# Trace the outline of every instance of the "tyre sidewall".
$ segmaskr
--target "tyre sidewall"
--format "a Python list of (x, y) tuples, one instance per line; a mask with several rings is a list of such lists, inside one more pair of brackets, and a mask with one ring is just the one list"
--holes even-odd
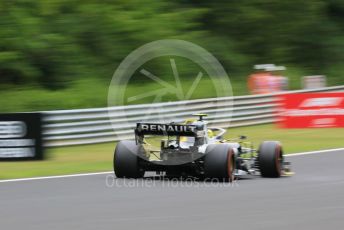
[[(206, 180), (211, 180), (216, 179), (222, 181), (227, 181), (232, 182), (234, 178), (235, 164), (235, 159), (234, 150), (231, 146), (224, 144), (216, 144), (212, 145), (209, 145), (206, 150), (206, 153), (204, 161), (204, 172)], [(232, 169), (229, 173), (229, 167), (230, 163), (232, 165)]]
[[(262, 176), (265, 177), (280, 177), (282, 173), (283, 152), (282, 147), (280, 143), (276, 141), (265, 141), (260, 145), (258, 157), (260, 171)], [(282, 160), (282, 162), (279, 161)]]
[(140, 166), (140, 158), (138, 157), (141, 147), (140, 145), (136, 145), (135, 141), (120, 141), (117, 145), (114, 152), (114, 157), (113, 164), (114, 170), (116, 177), (121, 178), (139, 178), (144, 176), (144, 171)]

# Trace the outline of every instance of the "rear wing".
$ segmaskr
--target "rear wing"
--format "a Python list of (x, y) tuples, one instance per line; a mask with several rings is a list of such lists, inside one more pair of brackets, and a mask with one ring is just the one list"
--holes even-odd
[(159, 135), (180, 136), (187, 136), (196, 137), (197, 135), (197, 130), (195, 125), (191, 125), (173, 124), (174, 123), (168, 124), (147, 123), (137, 123), (135, 131), (135, 135), (140, 137), (144, 137), (144, 135)]

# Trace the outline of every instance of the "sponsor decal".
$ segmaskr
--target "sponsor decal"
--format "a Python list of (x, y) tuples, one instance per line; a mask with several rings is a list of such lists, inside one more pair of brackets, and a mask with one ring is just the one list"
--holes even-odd
[(23, 159), (43, 159), (42, 135), (41, 120), (41, 113), (12, 113), (10, 114), (0, 114), (0, 160)]
[(154, 124), (141, 123), (137, 124), (137, 130), (139, 133), (148, 134), (163, 134), (161, 135), (168, 134), (176, 135), (179, 134), (186, 134), (184, 133), (191, 134), (195, 134), (196, 130), (196, 126), (192, 125), (187, 125), (167, 124)]
[(141, 127), (142, 130), (151, 131), (157, 131), (174, 132), (193, 132), (195, 131), (195, 127), (194, 126), (178, 125), (174, 125), (156, 124), (142, 124)]
[(13, 138), (22, 137), (26, 135), (26, 128), (27, 128), (25, 123), (21, 121), (0, 121), (0, 139), (9, 138)]
[(336, 127), (344, 127), (344, 93), (306, 93), (302, 94), (288, 94), (279, 96), (278, 121), (280, 127), (287, 128), (318, 128), (325, 127), (323, 128)]
[(306, 99), (301, 103), (300, 107), (324, 107), (339, 106), (342, 102), (344, 98), (338, 97), (322, 97), (318, 98), (312, 98)]

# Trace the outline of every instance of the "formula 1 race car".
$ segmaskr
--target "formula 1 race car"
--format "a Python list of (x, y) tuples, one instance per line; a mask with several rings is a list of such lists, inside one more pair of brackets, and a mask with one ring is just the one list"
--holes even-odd
[[(224, 180), (229, 182), (233, 181), (235, 177), (239, 177), (245, 175), (260, 175), (263, 177), (279, 177), (286, 175), (290, 172), (289, 163), (284, 161), (283, 150), (281, 144), (277, 141), (264, 141), (260, 146), (258, 150), (253, 148), (251, 143), (247, 141), (245, 136), (241, 136), (235, 139), (229, 140), (222, 138), (226, 131), (221, 128), (208, 128), (207, 123), (203, 118), (206, 114), (196, 114), (200, 119), (192, 119), (177, 123), (160, 124), (152, 123), (137, 123), (135, 131), (135, 140), (120, 141), (117, 145), (114, 154), (114, 158), (113, 162), (115, 175), (119, 178), (140, 178), (144, 176), (145, 172), (151, 171), (155, 172), (159, 175), (171, 176), (175, 177), (189, 176), (206, 179), (207, 178)], [(157, 136), (162, 136), (165, 138), (159, 141), (161, 146), (157, 147), (147, 142), (147, 138), (158, 143)]]

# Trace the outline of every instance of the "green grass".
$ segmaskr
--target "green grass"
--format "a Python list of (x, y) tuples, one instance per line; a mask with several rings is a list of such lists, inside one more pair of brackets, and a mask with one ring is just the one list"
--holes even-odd
[[(102, 107), (106, 107), (108, 93), (111, 77), (105, 78), (88, 77), (83, 79), (70, 79), (69, 82), (65, 82), (66, 88), (55, 90), (48, 90), (36, 85), (8, 85), (0, 84), (0, 112), (17, 112), (36, 111), (87, 108)], [(126, 96), (135, 96), (162, 88), (162, 86), (154, 82), (141, 74), (140, 77), (133, 78), (125, 88)], [(247, 87), (247, 76), (254, 71), (250, 68), (242, 73), (233, 74), (228, 69), (228, 74), (230, 78), (234, 96), (245, 95), (249, 94)], [(198, 86), (189, 99), (206, 98), (217, 97), (212, 81), (208, 76), (204, 75)], [(303, 76), (312, 74), (305, 70), (287, 65), (288, 69), (282, 73), (289, 78), (289, 87), (291, 90), (300, 89), (302, 86), (301, 81)], [(196, 76), (188, 76), (189, 71), (183, 71), (183, 69), (194, 68), (186, 65), (179, 65), (181, 71), (180, 76), (184, 93), (186, 94), (190, 88)], [(338, 77), (332, 77), (338, 75), (341, 71), (336, 69), (336, 74), (328, 75), (328, 85), (335, 85), (344, 84), (344, 78)], [(129, 102), (124, 100), (123, 104), (129, 104), (150, 103), (154, 101), (154, 97), (149, 97)], [(171, 93), (163, 96), (160, 101), (171, 101), (180, 100), (175, 94)], [(176, 85), (173, 79), (172, 73), (164, 73), (163, 79), (172, 85)]]
[[(33, 86), (26, 86), (0, 85), (0, 103), (1, 107), (0, 112), (15, 112), (38, 111), (66, 109), (90, 108), (107, 106), (107, 99), (110, 82), (103, 79), (90, 78), (86, 78), (82, 80), (70, 81), (67, 88), (56, 90), (49, 90)], [(162, 86), (150, 81), (139, 81), (131, 82), (126, 86), (125, 93), (126, 96), (135, 96), (162, 88)], [(189, 99), (206, 98), (217, 97), (212, 80), (208, 77), (204, 76), (195, 90)], [(246, 81), (247, 75), (237, 76), (230, 75), (230, 78), (234, 96), (247, 95), (248, 93)], [(300, 76), (302, 73), (292, 69), (285, 73), (290, 79), (290, 89), (296, 89), (300, 88)], [(187, 94), (195, 78), (187, 78), (183, 77), (182, 84), (184, 94)], [(124, 100), (123, 104), (129, 104), (150, 103), (154, 101), (154, 97), (149, 97), (129, 102)], [(165, 95), (158, 101), (171, 101), (180, 100), (174, 93)], [(171, 80), (166, 81), (173, 85), (177, 84)]]
[(343, 137), (344, 137), (344, 128), (330, 128), (308, 129), (282, 129), (278, 128), (273, 124), (268, 125), (263, 125), (251, 126), (229, 129), (225, 137), (230, 138), (237, 135), (244, 135), (248, 136), (251, 141), (258, 147), (259, 143), (265, 140), (278, 140), (282, 142), (286, 154), (308, 151), (319, 150), (334, 148), (339, 148), (344, 147)]
[[(84, 108), (103, 107), (107, 106), (108, 89), (109, 89), (110, 82), (96, 81), (92, 79), (85, 79), (85, 80), (72, 83), (69, 88), (54, 91), (38, 88), (11, 88), (11, 90), (0, 90), (0, 103), (1, 107), (0, 112), (18, 112), (37, 111)], [(130, 83), (125, 89), (125, 97), (137, 96), (154, 90), (161, 89), (161, 86), (153, 83), (142, 82), (140, 83)], [(204, 78), (200, 82), (189, 99), (206, 98), (216, 97), (217, 96), (213, 86), (212, 80), (208, 78)], [(232, 82), (233, 90), (235, 95), (242, 95), (247, 94), (246, 86), (241, 82), (235, 81)], [(155, 98), (155, 96), (129, 102), (127, 101), (119, 102), (125, 104), (130, 104), (151, 103)], [(193, 79), (187, 80), (182, 80), (185, 96), (193, 83)], [(175, 94), (167, 94), (157, 102), (164, 101), (174, 101), (179, 100)], [(175, 82), (169, 82), (170, 84), (175, 85)]]
[(89, 172), (95, 172), (107, 170), (111, 170), (112, 164), (113, 151), (115, 144), (113, 143), (108, 143), (104, 144), (89, 145), (55, 148), (48, 148), (46, 151), (46, 159), (43, 161), (28, 161), (0, 162), (0, 179), (29, 177), (40, 176), (58, 175), (67, 174)]
[[(58, 175), (78, 173), (106, 171), (112, 171), (112, 162), (113, 152), (115, 145), (114, 143), (107, 143), (105, 144), (87, 145), (81, 146), (57, 148), (50, 148), (47, 152), (47, 159), (43, 161), (4, 162), (0, 162), (0, 179), (19, 178), (41, 176)], [(279, 129), (272, 125), (261, 125), (257, 126), (252, 126), (229, 129), (226, 138), (232, 138), (241, 135), (247, 135), (254, 143), (257, 147), (262, 140), (279, 140), (283, 143), (284, 149), (286, 153), (293, 153), (307, 151), (344, 147), (343, 136), (344, 138), (344, 129), (337, 128), (333, 129)]]

